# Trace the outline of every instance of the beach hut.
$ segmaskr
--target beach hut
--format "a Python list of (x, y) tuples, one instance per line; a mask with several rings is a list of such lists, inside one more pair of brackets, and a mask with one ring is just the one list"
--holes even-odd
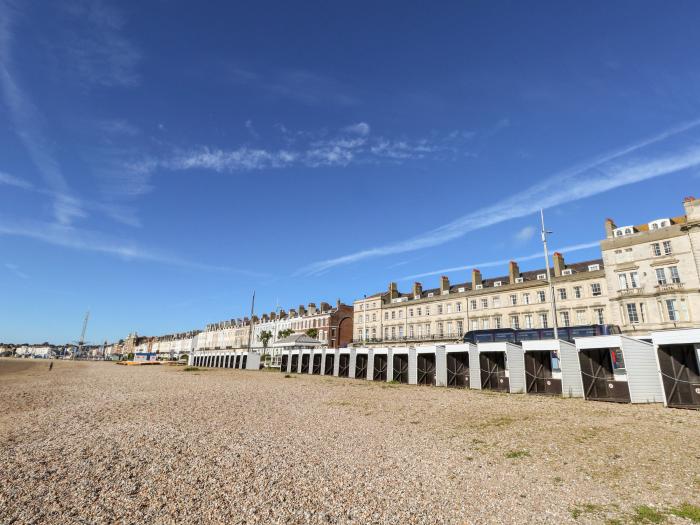
[(323, 375), (334, 376), (335, 356), (335, 352), (332, 350), (324, 350), (323, 353), (324, 358), (323, 365)]
[(671, 330), (652, 333), (652, 341), (654, 345), (661, 385), (663, 390), (665, 406), (676, 408), (687, 408), (700, 409), (700, 329), (685, 329), (681, 330)]
[(321, 342), (305, 334), (293, 334), (272, 344), (273, 348), (279, 349), (283, 352), (288, 353), (288, 367), (287, 371), (291, 373), (311, 373), (310, 364), (310, 359), (311, 351), (317, 349), (322, 346)]
[(523, 351), (521, 346), (507, 342), (486, 342), (477, 344), (478, 354), (479, 354), (480, 388), (513, 393), (525, 393), (525, 374), (522, 355)]
[(311, 366), (312, 368), (311, 373), (315, 375), (321, 375), (322, 371), (323, 350), (312, 350), (312, 361)]
[(350, 359), (351, 355), (349, 350), (345, 349), (341, 349), (338, 353), (338, 368), (337, 377), (343, 377), (348, 378), (350, 373)]
[(618, 335), (576, 338), (575, 342), (580, 364), (585, 399), (624, 403), (642, 403), (663, 402), (663, 395), (653, 345), (630, 337)]
[(408, 384), (409, 382), (409, 348), (390, 348), (390, 357), (389, 361), (391, 365), (391, 380), (399, 383)]
[(311, 354), (310, 350), (302, 350), (301, 355), (301, 365), (298, 373), (310, 373), (310, 354)]
[(284, 372), (285, 374), (288, 370), (289, 360), (289, 354), (284, 352), (281, 356), (280, 372)]
[(465, 344), (441, 345), (436, 346), (436, 385), (460, 388), (468, 388), (470, 381), (469, 353), (472, 347), (476, 350), (475, 345), (467, 343)]
[(376, 348), (371, 350), (369, 361), (369, 366), (371, 369), (371, 376), (373, 381), (387, 381), (388, 375), (387, 376), (388, 368), (388, 348)]
[(360, 348), (354, 349), (355, 359), (354, 368), (354, 372), (351, 377), (358, 379), (368, 379), (368, 367), (369, 357), (367, 348)]
[(409, 384), (426, 385), (432, 386), (436, 384), (436, 346), (420, 346), (418, 347), (409, 347)]
[(522, 344), (526, 386), (526, 393), (531, 394), (556, 395), (565, 395), (573, 398), (576, 391), (576, 397), (581, 397), (582, 393), (580, 366), (577, 359), (566, 360), (567, 364), (572, 363), (573, 367), (564, 378), (562, 355), (566, 353), (575, 355), (575, 345), (558, 339), (524, 340)]

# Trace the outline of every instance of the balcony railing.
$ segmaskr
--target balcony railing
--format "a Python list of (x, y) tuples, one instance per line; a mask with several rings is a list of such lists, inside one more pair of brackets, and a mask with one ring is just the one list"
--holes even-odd
[(644, 288), (642, 287), (637, 287), (635, 288), (627, 288), (618, 290), (619, 295), (624, 297), (640, 295), (644, 293)]
[(684, 289), (684, 284), (679, 282), (677, 283), (672, 283), (660, 284), (655, 287), (657, 292), (661, 293), (670, 292), (680, 291)]
[(357, 339), (353, 340), (353, 344), (380, 343), (390, 343), (416, 341), (448, 341), (461, 340), (463, 336), (462, 332), (452, 334), (436, 334), (412, 336), (400, 336), (381, 338)]

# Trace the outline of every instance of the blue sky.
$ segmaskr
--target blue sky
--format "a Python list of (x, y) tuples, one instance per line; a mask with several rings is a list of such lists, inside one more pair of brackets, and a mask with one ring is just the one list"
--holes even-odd
[[(504, 274), (507, 260), (539, 253), (537, 207), (545, 206), (552, 248), (564, 248), (568, 260), (596, 258), (606, 216), (624, 225), (682, 213), (681, 198), (696, 192), (700, 162), (700, 44), (696, 27), (700, 6), (695, 2), (450, 2), (429, 6), (424, 2), (274, 2), (193, 4), (189, 2), (34, 2), (0, 0), (0, 325), (0, 340), (11, 342), (69, 341), (78, 338), (85, 310), (92, 310), (88, 341), (116, 340), (132, 331), (154, 335), (203, 327), (206, 323), (246, 315), (253, 288), (261, 312), (302, 303), (353, 299), (382, 290), (393, 279), (405, 290), (417, 274), (426, 287), (433, 286), (444, 269), (454, 282), (466, 280), (471, 264), (480, 266), (486, 275)], [(543, 265), (540, 259), (522, 261), (523, 270)]]

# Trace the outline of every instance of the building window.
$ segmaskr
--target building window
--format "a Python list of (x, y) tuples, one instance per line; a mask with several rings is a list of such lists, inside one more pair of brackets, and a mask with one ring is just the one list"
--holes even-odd
[(594, 311), (597, 321), (598, 324), (605, 324), (604, 311), (604, 309), (600, 308), (596, 308), (598, 309), (594, 309)]
[(679, 321), (678, 313), (676, 307), (676, 299), (666, 299), (666, 305), (668, 316), (669, 321)]
[(592, 283), (591, 286), (591, 292), (592, 296), (597, 297), (602, 295), (601, 287), (599, 283)]
[(515, 294), (511, 294), (510, 297), (510, 304), (513, 305), (517, 305), (517, 295)]
[(539, 291), (537, 292), (538, 296), (538, 300), (541, 304), (542, 303), (546, 302), (546, 296), (545, 291)]
[(653, 256), (660, 256), (661, 254), (661, 248), (659, 243), (652, 243), (651, 246), (651, 248)]
[(387, 312), (385, 312), (384, 317), (385, 320), (388, 320), (389, 319), (388, 315), (389, 317), (389, 313)]
[(582, 325), (586, 324), (586, 320), (585, 317), (586, 311), (584, 310), (577, 310), (576, 313), (576, 324), (578, 325)]
[(445, 336), (444, 335), (443, 323), (442, 322), (438, 322), (437, 325), (438, 336), (441, 337)]
[(628, 288), (627, 276), (623, 273), (622, 273), (618, 275), (619, 283), (620, 290), (624, 290)]
[(391, 318), (393, 321), (396, 317), (396, 312), (392, 310), (391, 313)]
[(430, 335), (430, 325), (428, 322), (425, 326), (425, 335), (428, 336)]
[(510, 318), (510, 327), (513, 329), (519, 329), (519, 319), (517, 315), (511, 315)]
[(399, 326), (398, 330), (399, 338), (403, 338), (404, 336), (404, 328), (403, 326)]
[(527, 313), (524, 317), (524, 327), (530, 329), (528, 328), (533, 328), (532, 319), (532, 315), (528, 314)]
[(478, 320), (471, 320), (471, 330), (478, 330)]
[(372, 328), (372, 339), (376, 339), (376, 328)]
[(362, 338), (362, 330), (363, 329), (359, 328), (357, 330), (357, 336), (358, 340), (361, 340)]
[(399, 310), (398, 313), (398, 318), (401, 319), (403, 318), (403, 310)]
[(636, 304), (632, 303), (629, 303), (626, 305), (627, 309), (628, 319), (630, 324), (635, 324), (639, 323), (639, 319), (637, 311)]
[(461, 337), (463, 334), (463, 320), (462, 322), (461, 320), (456, 322), (457, 334), (458, 337)]
[(376, 313), (373, 313), (372, 316), (372, 321), (376, 321)]
[(566, 300), (567, 298), (567, 293), (565, 288), (559, 288), (558, 291), (559, 299), (562, 300)]
[(660, 285), (666, 285), (667, 283), (665, 272), (663, 268), (657, 268), (656, 271), (657, 284)]
[(484, 308), (488, 308), (488, 300), (487, 298), (483, 298), (482, 300), (481, 298), (481, 307)]
[(665, 241), (663, 241), (663, 249), (664, 255), (668, 255), (672, 254), (671, 241), (669, 240)]
[(502, 325), (501, 316), (495, 316), (494, 318), (495, 328), (498, 329), (502, 328)]
[(494, 308), (498, 308), (501, 306), (500, 297), (501, 296), (496, 296), (492, 298), (492, 303)]
[(474, 299), (470, 301), (472, 310), (476, 310), (477, 308), (477, 301)]
[(645, 312), (644, 303), (639, 303), (639, 310), (641, 322), (644, 323), (646, 322), (645, 317)]
[(539, 315), (541, 328), (548, 328), (548, 317), (547, 313), (540, 313)]
[(450, 337), (452, 336), (452, 332), (453, 324), (450, 320), (448, 323), (447, 321), (447, 336)]
[(408, 313), (409, 317), (413, 317), (414, 313), (413, 309), (411, 307), (408, 311)]
[(391, 339), (395, 339), (396, 335), (395, 327), (391, 327)]
[(638, 288), (639, 286), (638, 273), (636, 272), (630, 272), (629, 277), (630, 275), (630, 283), (632, 288)]
[(483, 319), (482, 320), (482, 329), (489, 329), (489, 319), (487, 318)]
[(461, 302), (457, 302), (459, 303), (456, 303), (456, 312), (461, 312), (462, 310)]
[(574, 294), (575, 298), (580, 299), (582, 296), (582, 287), (580, 286), (575, 286), (574, 289)]
[(529, 293), (525, 293), (522, 295), (523, 299), (523, 304), (528, 305), (530, 304), (530, 295)]
[(425, 312), (426, 316), (430, 316), (430, 306), (426, 306), (425, 308)]
[(449, 302), (446, 306), (446, 312), (447, 314), (451, 314), (452, 312), (452, 304), (450, 303)]
[(384, 332), (384, 336), (385, 340), (388, 339), (389, 339), (389, 329), (385, 327)]
[(443, 307), (440, 303), (438, 306), (437, 304), (437, 315), (442, 315), (443, 311)]
[(669, 267), (669, 270), (671, 278), (671, 282), (674, 283), (681, 283), (678, 270), (676, 266), (671, 266), (673, 267)]
[(422, 310), (419, 306), (417, 309), (417, 316), (419, 316), (419, 318), (422, 314)]
[(560, 317), (562, 326), (566, 327), (570, 326), (570, 321), (569, 312), (565, 311), (561, 312), (560, 313)]
[[(365, 339), (368, 340), (369, 338), (369, 328), (365, 329)], [(320, 339), (324, 338), (322, 336), (323, 332), (321, 330), (321, 335)]]

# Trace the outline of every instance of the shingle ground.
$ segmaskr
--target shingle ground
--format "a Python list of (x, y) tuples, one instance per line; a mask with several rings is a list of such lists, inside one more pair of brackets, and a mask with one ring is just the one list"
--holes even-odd
[(126, 367), (108, 363), (57, 362), (50, 373), (46, 361), (1, 359), (0, 368), (0, 523), (360, 523), (598, 523), (633, 520), (643, 504), (664, 513), (667, 523), (690, 523), (667, 512), (682, 503), (700, 504), (700, 412), (541, 397), (385, 384), (347, 379), (232, 370), (192, 372), (169, 366)]

